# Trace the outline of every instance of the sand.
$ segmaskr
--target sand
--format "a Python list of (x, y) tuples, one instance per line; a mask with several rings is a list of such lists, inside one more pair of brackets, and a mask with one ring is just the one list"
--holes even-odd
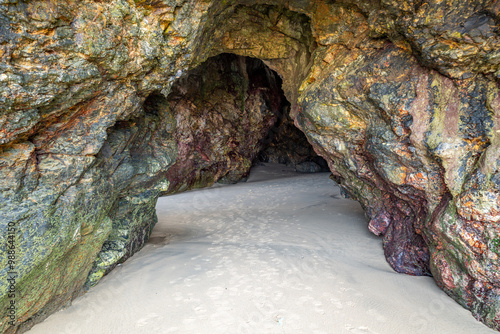
[(429, 277), (414, 277), (395, 273), (385, 261), (380, 238), (369, 233), (363, 212), (357, 202), (340, 198), (338, 187), (328, 178), (328, 173), (312, 174), (299, 174), (282, 165), (267, 164), (253, 169), (248, 182), (188, 192), (158, 199), (157, 209), (159, 220), (150, 241), (143, 249), (112, 272), (86, 294), (73, 302), (72, 306), (51, 316), (27, 333), (33, 334), (52, 333), (84, 334), (101, 333), (308, 333), (497, 333), (475, 320), (468, 311), (446, 296)]

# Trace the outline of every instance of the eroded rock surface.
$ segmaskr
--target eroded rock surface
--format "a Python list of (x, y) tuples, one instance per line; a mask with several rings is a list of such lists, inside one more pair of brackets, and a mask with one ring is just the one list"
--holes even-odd
[[(6, 255), (0, 258), (0, 331), (9, 333), (20, 332), (62, 306), (143, 245), (156, 219), (154, 208), (158, 195), (210, 184), (218, 180), (233, 182), (244, 177), (283, 107), (275, 74), (256, 61), (227, 55), (224, 61), (211, 60), (200, 67), (208, 58), (226, 52), (260, 59), (283, 79), (283, 91), (291, 105), (290, 117), (329, 166), (334, 178), (348, 194), (362, 204), (369, 218), (368, 229), (383, 237), (387, 260), (396, 271), (417, 275), (433, 275), (438, 285), (488, 326), (500, 329), (500, 283), (499, 279), (500, 229), (499, 133), (500, 129), (500, 40), (499, 36), (500, 2), (491, 0), (448, 1), (282, 0), (199, 1), (191, 0), (135, 1), (26, 1), (0, 1), (0, 251), (5, 255), (12, 244), (15, 249), (15, 264)], [(17, 301), (13, 324), (6, 309), (12, 300)], [(15, 298), (9, 298), (9, 278), (15, 278)]]
[(278, 114), (278, 120), (268, 133), (265, 139), (263, 148), (259, 154), (255, 163), (264, 162), (270, 162), (288, 165), (294, 167), (296, 171), (305, 173), (328, 172), (329, 168), (325, 160), (315, 152), (313, 147), (308, 143), (306, 136), (294, 124), (293, 120), (289, 115), (290, 106), (287, 102), (281, 109)]
[(277, 75), (267, 68), (260, 60), (227, 54), (223, 54), (215, 58), (211, 58), (179, 80), (172, 88), (172, 92), (168, 97), (169, 109), (178, 122), (174, 136), (179, 146), (179, 157), (164, 177), (171, 183), (169, 192), (179, 191), (212, 185), (215, 181), (233, 183), (246, 178), (257, 154), (261, 150), (268, 132), (275, 125), (284, 100)]

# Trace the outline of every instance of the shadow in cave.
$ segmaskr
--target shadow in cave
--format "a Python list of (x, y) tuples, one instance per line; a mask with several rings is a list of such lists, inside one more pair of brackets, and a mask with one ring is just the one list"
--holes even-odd
[[(232, 184), (248, 180), (251, 171), (256, 167), (269, 166), (253, 173), (250, 182), (256, 182), (295, 176), (299, 173), (329, 172), (328, 165), (322, 157), (318, 156), (304, 134), (295, 126), (290, 114), (290, 103), (284, 95), (281, 77), (259, 59), (231, 54), (221, 54), (209, 59), (184, 75), (175, 82), (168, 97), (156, 92), (151, 93), (144, 103), (145, 114), (155, 117), (171, 118), (165, 124), (167, 132), (177, 141), (179, 153), (176, 161), (166, 174), (171, 186), (161, 195), (169, 195), (189, 190), (224, 184)], [(171, 230), (164, 226), (157, 226), (148, 240), (148, 244), (163, 245), (173, 240), (178, 240), (192, 237), (187, 230)]]
[(289, 115), (290, 107), (281, 87), (282, 83), (280, 76), (258, 59), (230, 54), (221, 54), (209, 59), (197, 67), (189, 71), (175, 82), (167, 99), (156, 93), (151, 94), (146, 100), (144, 106), (146, 113), (156, 115), (161, 114), (175, 121), (169, 122), (171, 138), (177, 142), (178, 152), (176, 161), (167, 171), (165, 177), (170, 183), (168, 191), (163, 191), (163, 195), (209, 186), (216, 182), (223, 183), (234, 183), (246, 180), (252, 166), (268, 162), (279, 163), (291, 166), (300, 172), (315, 172), (328, 171), (327, 163), (317, 155), (304, 134), (296, 127)]
[[(165, 194), (178, 193), (159, 199), (156, 209), (159, 220), (146, 247), (105, 278), (77, 307), (55, 315), (64, 324), (77, 324), (85, 333), (102, 332), (104, 323), (114, 332), (160, 333), (177, 332), (224, 333), (285, 332), (299, 333), (328, 332), (377, 333), (396, 332), (413, 327), (416, 312), (428, 309), (438, 301), (440, 315), (417, 319), (431, 323), (436, 332), (472, 333), (480, 331), (469, 329), (465, 310), (443, 295), (430, 278), (396, 275), (384, 259), (380, 238), (367, 232), (363, 210), (357, 202), (340, 198), (340, 189), (333, 184), (326, 173), (298, 174), (300, 164), (308, 163), (303, 171), (316, 171), (323, 164), (308, 145), (307, 140), (293, 125), (288, 115), (288, 106), (279, 87), (278, 76), (253, 60), (230, 55), (212, 59), (177, 83), (168, 99), (154, 92), (145, 102), (145, 123), (165, 140), (176, 141), (179, 156), (165, 176), (173, 184)], [(294, 178), (243, 183), (253, 165), (254, 169), (276, 167), (276, 176), (290, 173)], [(189, 192), (182, 191), (211, 186), (216, 182), (236, 184)], [(140, 161), (143, 148), (134, 150), (133, 158)], [(89, 321), (89, 314), (102, 321)], [(251, 81), (258, 74), (262, 80)], [(154, 121), (162, 126), (153, 127)]]

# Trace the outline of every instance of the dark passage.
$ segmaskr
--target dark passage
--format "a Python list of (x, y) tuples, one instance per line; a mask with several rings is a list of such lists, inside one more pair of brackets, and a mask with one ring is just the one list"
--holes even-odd
[(232, 183), (245, 180), (252, 166), (264, 162), (276, 162), (294, 166), (299, 172), (316, 172), (328, 170), (326, 163), (322, 158), (318, 157), (302, 132), (296, 128), (289, 116), (289, 104), (281, 88), (282, 81), (278, 74), (267, 67), (261, 60), (229, 54), (221, 54), (209, 59), (183, 76), (173, 85), (171, 94), (165, 100), (153, 93), (145, 102), (145, 110), (152, 115), (163, 109), (163, 113), (175, 120), (175, 130), (172, 134), (178, 145), (178, 157), (175, 163), (166, 173), (166, 177), (170, 182), (168, 193), (209, 186), (215, 182)]

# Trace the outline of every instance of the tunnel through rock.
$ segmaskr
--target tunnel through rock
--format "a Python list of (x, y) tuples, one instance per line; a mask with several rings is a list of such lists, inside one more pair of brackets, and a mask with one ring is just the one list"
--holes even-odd
[(237, 182), (246, 178), (253, 163), (260, 161), (268, 161), (292, 164), (297, 170), (307, 172), (325, 170), (326, 162), (316, 154), (303, 133), (294, 126), (289, 114), (290, 104), (286, 99), (281, 88), (282, 81), (278, 74), (269, 68), (259, 59), (228, 54), (222, 54), (209, 59), (198, 67), (190, 71), (173, 85), (171, 93), (164, 102), (170, 109), (177, 121), (177, 127), (174, 136), (179, 146), (179, 158), (165, 176), (171, 182), (169, 192), (177, 191), (206, 186), (214, 182), (229, 183)]
[[(0, 201), (3, 232), (9, 224), (18, 224), (18, 261), (19, 324), (10, 326), (4, 315), (0, 330), (17, 331), (17, 326), (54, 311), (77, 295), (88, 276), (92, 284), (117, 263), (141, 247), (155, 221), (154, 206), (159, 195), (244, 178), (283, 103), (274, 77), (265, 74), (264, 86), (251, 88), (247, 62), (238, 61), (220, 73), (210, 66), (206, 73), (220, 79), (224, 71), (228, 90), (214, 83), (210, 94), (201, 95), (181, 82), (191, 80), (194, 87), (211, 86), (196, 79), (203, 76), (199, 68), (181, 78), (167, 99), (175, 80), (213, 55), (228, 53), (259, 58), (283, 77), (283, 90), (291, 104), (290, 116), (319, 154), (325, 158), (336, 180), (351, 197), (361, 203), (369, 219), (369, 230), (384, 237), (385, 257), (396, 271), (418, 275), (433, 274), (438, 285), (488, 326), (500, 328), (500, 232), (497, 225), (500, 220), (500, 116), (498, 1), (433, 1), (414, 6), (410, 1), (326, 1), (292, 0), (190, 1), (90, 1), (83, 7), (72, 1), (7, 1), (2, 7), (0, 95), (4, 105), (0, 113)], [(6, 284), (0, 286), (0, 308), (7, 309)], [(232, 110), (226, 116), (212, 110)], [(89, 269), (102, 248), (90, 276)]]
[[(124, 190), (114, 206), (115, 218), (111, 235), (105, 242), (88, 280), (87, 285), (94, 285), (101, 277), (142, 247), (156, 221), (154, 210), (155, 196), (209, 186), (216, 182), (233, 183), (243, 180), (247, 177), (253, 164), (261, 162), (276, 162), (291, 165), (301, 172), (329, 171), (326, 162), (316, 154), (303, 133), (295, 127), (289, 115), (290, 106), (281, 89), (281, 78), (258, 59), (230, 54), (222, 54), (211, 58), (183, 76), (172, 86), (172, 91), (166, 98), (160, 92), (153, 92), (145, 99), (141, 116), (117, 123), (109, 133), (109, 139), (100, 155), (102, 161), (107, 161), (115, 139), (134, 132), (128, 150), (129, 168), (139, 173)], [(144, 201), (144, 206), (138, 211), (131, 202)], [(177, 152), (173, 160), (173, 151)]]

